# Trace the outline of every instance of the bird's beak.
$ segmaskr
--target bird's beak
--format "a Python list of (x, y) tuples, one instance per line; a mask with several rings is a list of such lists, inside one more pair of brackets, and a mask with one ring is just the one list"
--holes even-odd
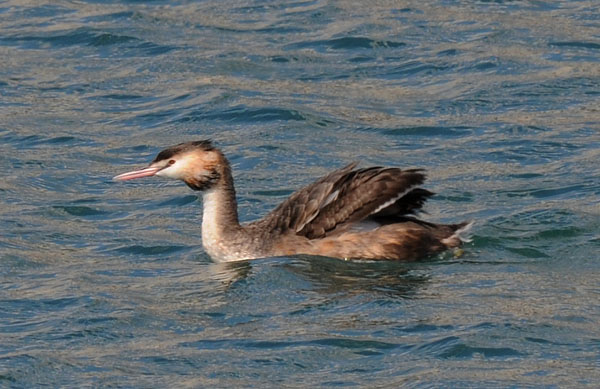
[(122, 181), (151, 176), (153, 176), (162, 169), (158, 167), (148, 167), (143, 169), (139, 170), (130, 171), (113, 177), (113, 180)]

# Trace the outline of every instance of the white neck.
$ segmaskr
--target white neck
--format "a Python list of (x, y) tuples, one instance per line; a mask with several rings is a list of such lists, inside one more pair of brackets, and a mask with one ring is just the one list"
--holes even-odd
[(203, 194), (202, 243), (207, 253), (216, 261), (231, 261), (245, 259), (235, 248), (235, 243), (238, 239), (239, 235), (242, 230), (237, 219), (237, 205), (235, 199), (235, 194), (230, 193), (227, 189), (219, 185), (204, 192)]

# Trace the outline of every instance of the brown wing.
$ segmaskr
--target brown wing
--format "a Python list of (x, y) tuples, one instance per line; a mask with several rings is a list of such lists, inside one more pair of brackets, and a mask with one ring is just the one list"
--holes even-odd
[(434, 193), (422, 188), (414, 188), (409, 191), (394, 203), (389, 206), (382, 209), (378, 212), (370, 216), (370, 218), (382, 220), (382, 218), (386, 218), (393, 222), (393, 218), (417, 214), (421, 209), (428, 198), (434, 195)]
[(264, 218), (256, 223), (269, 230), (282, 233), (290, 232), (313, 239), (323, 237), (344, 229), (353, 223), (358, 222), (393, 205), (413, 188), (425, 181), (425, 176), (420, 169), (403, 170), (396, 168), (373, 167), (355, 170), (356, 162), (341, 169), (337, 170), (306, 187), (297, 191)]

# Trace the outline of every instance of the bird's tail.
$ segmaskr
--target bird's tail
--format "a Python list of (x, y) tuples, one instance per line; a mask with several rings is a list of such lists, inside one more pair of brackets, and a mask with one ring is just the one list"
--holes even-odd
[(452, 226), (455, 228), (453, 233), (448, 237), (442, 240), (443, 244), (450, 248), (457, 247), (464, 243), (468, 243), (472, 241), (471, 230), (474, 224), (474, 221), (469, 221)]

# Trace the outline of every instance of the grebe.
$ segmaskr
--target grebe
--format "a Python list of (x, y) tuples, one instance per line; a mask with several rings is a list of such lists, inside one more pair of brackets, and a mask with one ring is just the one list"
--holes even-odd
[(417, 186), (424, 182), (425, 176), (422, 169), (407, 169), (376, 167), (356, 169), (357, 163), (352, 163), (297, 191), (262, 219), (246, 224), (239, 224), (236, 197), (230, 165), (224, 154), (207, 140), (177, 144), (160, 152), (148, 167), (118, 175), (113, 178), (121, 181), (150, 176), (156, 176), (182, 180), (192, 189), (203, 192), (202, 243), (207, 253), (216, 261), (221, 262), (300, 254), (315, 255), (347, 259), (395, 260), (414, 260), (458, 246), (469, 240), (465, 236), (473, 222), (464, 222), (457, 224), (436, 224), (418, 219), (414, 216), (433, 193)]

